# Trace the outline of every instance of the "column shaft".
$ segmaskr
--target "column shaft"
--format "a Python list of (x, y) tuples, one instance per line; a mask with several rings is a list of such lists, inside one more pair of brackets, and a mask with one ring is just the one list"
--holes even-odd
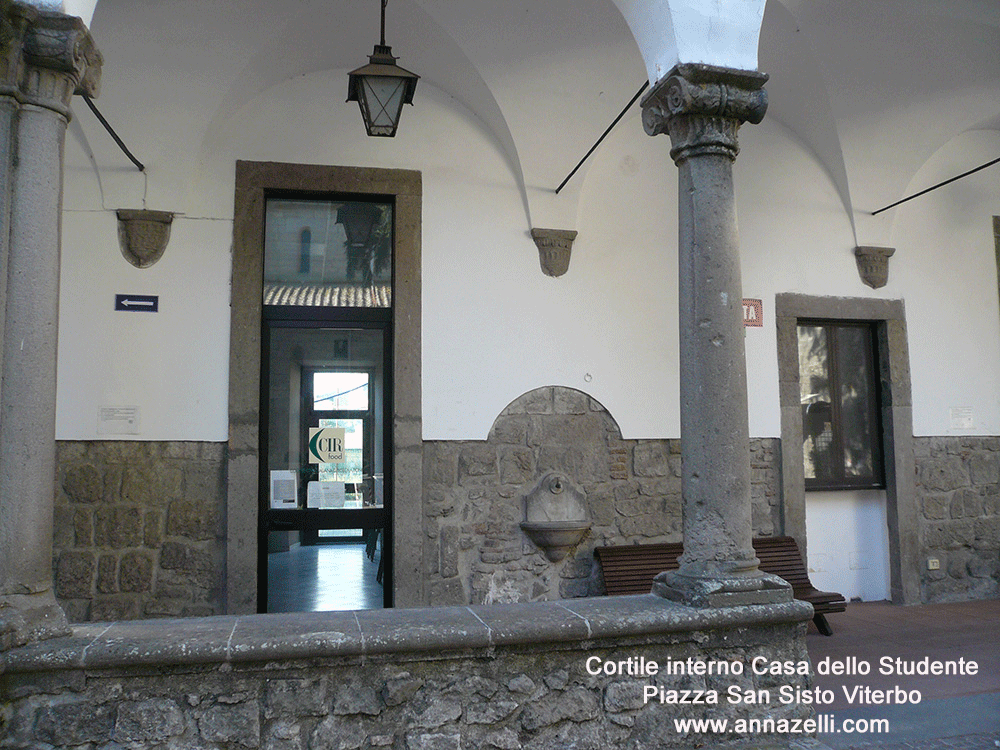
[(53, 593), (52, 550), (56, 462), (55, 429), (56, 376), (63, 157), (70, 102), (75, 92), (95, 95), (102, 61), (82, 20), (55, 13), (46, 13), (18, 3), (4, 4), (2, 23), (14, 32), (4, 38), (0, 47), (0, 141), (8, 145), (0, 171), (0, 219), (3, 231), (2, 252), (2, 359), (0, 363), (0, 651), (29, 642), (66, 633), (69, 627)]
[(756, 567), (750, 512), (750, 472), (745, 357), (739, 251), (732, 181), (732, 162), (727, 156), (712, 154), (684, 160), (679, 164), (679, 297), (681, 394), (682, 484), (685, 552), (681, 563), (720, 573), (719, 564), (740, 563), (740, 567)]
[(679, 168), (679, 297), (682, 475), (684, 550), (678, 571), (661, 573), (654, 582), (653, 592), (695, 606), (726, 606), (791, 600), (790, 588), (783, 581), (760, 571), (752, 543), (748, 415), (740, 263), (732, 165), (738, 152), (737, 132), (742, 121), (760, 122), (766, 109), (765, 76), (756, 72), (735, 71), (704, 65), (679, 65), (657, 83), (643, 101), (643, 123), (650, 136), (668, 131), (672, 144), (671, 155)]

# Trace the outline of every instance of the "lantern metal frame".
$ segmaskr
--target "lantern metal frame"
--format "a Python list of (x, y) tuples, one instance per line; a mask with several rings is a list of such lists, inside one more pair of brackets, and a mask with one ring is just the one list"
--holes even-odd
[[(387, 0), (381, 0), (381, 34), (380, 43), (375, 45), (369, 63), (349, 73), (349, 81), (347, 101), (358, 101), (368, 136), (381, 137), (394, 137), (399, 123), (403, 104), (411, 104), (419, 76), (396, 65), (397, 58), (391, 54), (391, 47), (385, 44), (385, 9)], [(376, 81), (383, 83), (397, 83), (383, 102), (377, 94)], [(388, 118), (388, 123), (379, 121)]]

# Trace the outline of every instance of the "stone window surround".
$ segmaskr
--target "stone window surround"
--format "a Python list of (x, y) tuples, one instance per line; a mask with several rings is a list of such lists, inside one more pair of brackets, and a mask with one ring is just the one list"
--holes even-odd
[(891, 592), (895, 604), (920, 604), (919, 532), (914, 469), (911, 386), (904, 302), (900, 300), (862, 298), (816, 297), (792, 293), (776, 294), (775, 306), (781, 413), (782, 462), (783, 520), (785, 533), (796, 538), (805, 555), (806, 544), (804, 471), (801, 458), (802, 430), (799, 384), (797, 326), (799, 318), (872, 321), (876, 323), (882, 396), (883, 453), (885, 462), (887, 514), (889, 534)]
[[(272, 191), (293, 191), (324, 194), (389, 196), (395, 200), (395, 263), (393, 341), (406, 343), (393, 348), (394, 455), (393, 476), (394, 499), (392, 529), (397, 532), (421, 528), (422, 448), (421, 409), (421, 216), (422, 182), (420, 172), (408, 170), (236, 161), (231, 306), (228, 474), (226, 570), (226, 612), (246, 615), (257, 611), (258, 521), (261, 339), (263, 272), (263, 221), (266, 195)], [(396, 606), (415, 606), (423, 600), (422, 548), (412, 543), (412, 534), (393, 533), (393, 601)]]

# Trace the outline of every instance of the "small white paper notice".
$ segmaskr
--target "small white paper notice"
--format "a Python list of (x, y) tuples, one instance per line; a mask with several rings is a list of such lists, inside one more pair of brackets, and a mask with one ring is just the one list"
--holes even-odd
[(271, 470), (270, 475), (270, 508), (275, 509), (297, 509), (297, 485), (296, 472), (292, 470)]
[(974, 426), (974, 413), (972, 407), (954, 407), (950, 409), (950, 417), (951, 429), (957, 430), (972, 429)]
[(307, 486), (307, 507), (324, 509), (337, 508), (343, 508), (345, 504), (345, 483), (334, 481), (310, 481)]
[(103, 406), (99, 408), (98, 421), (98, 435), (139, 435), (139, 406)]

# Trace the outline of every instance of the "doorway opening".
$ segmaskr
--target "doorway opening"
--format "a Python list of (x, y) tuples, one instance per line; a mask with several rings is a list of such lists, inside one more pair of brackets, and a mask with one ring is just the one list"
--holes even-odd
[(275, 195), (267, 198), (265, 210), (264, 271), (262, 330), (261, 417), (258, 608), (267, 612), (350, 610), (391, 607), (391, 547), (388, 543), (392, 503), (392, 283), (393, 205), (391, 200)]
[[(235, 177), (231, 305), (226, 527), (226, 613), (241, 614), (267, 611), (267, 535), (262, 532), (262, 521), (271, 511), (267, 441), (271, 407), (268, 341), (274, 328), (323, 329), (344, 331), (381, 331), (386, 348), (382, 397), (375, 396), (375, 420), (383, 425), (385, 440), (383, 459), (383, 533), (381, 541), (384, 605), (418, 606), (424, 603), (421, 563), (425, 557), (418, 532), (422, 524), (421, 401), (421, 175), (417, 171), (270, 162), (237, 161)], [(356, 216), (340, 215), (337, 203), (391, 204), (392, 220), (375, 233), (382, 238), (391, 229), (391, 265), (373, 269), (373, 253), (360, 245), (343, 248), (347, 227), (373, 213), (364, 205)], [(308, 485), (301, 493), (297, 470), (291, 486), (304, 517), (333, 509), (308, 507)], [(265, 244), (277, 241), (284, 247), (280, 264), (265, 256)], [(288, 205), (284, 222), (268, 212), (280, 200), (304, 206)], [(300, 551), (336, 551), (338, 544), (299, 545)], [(316, 367), (337, 370), (345, 359), (320, 362)], [(290, 388), (303, 389), (303, 380), (284, 374)], [(288, 441), (289, 450), (304, 451), (298, 439)], [(288, 411), (291, 394), (274, 402)], [(339, 282), (328, 275), (335, 268), (345, 275)], [(342, 253), (335, 260), (331, 254), (335, 245)], [(345, 278), (349, 260), (353, 278)]]

